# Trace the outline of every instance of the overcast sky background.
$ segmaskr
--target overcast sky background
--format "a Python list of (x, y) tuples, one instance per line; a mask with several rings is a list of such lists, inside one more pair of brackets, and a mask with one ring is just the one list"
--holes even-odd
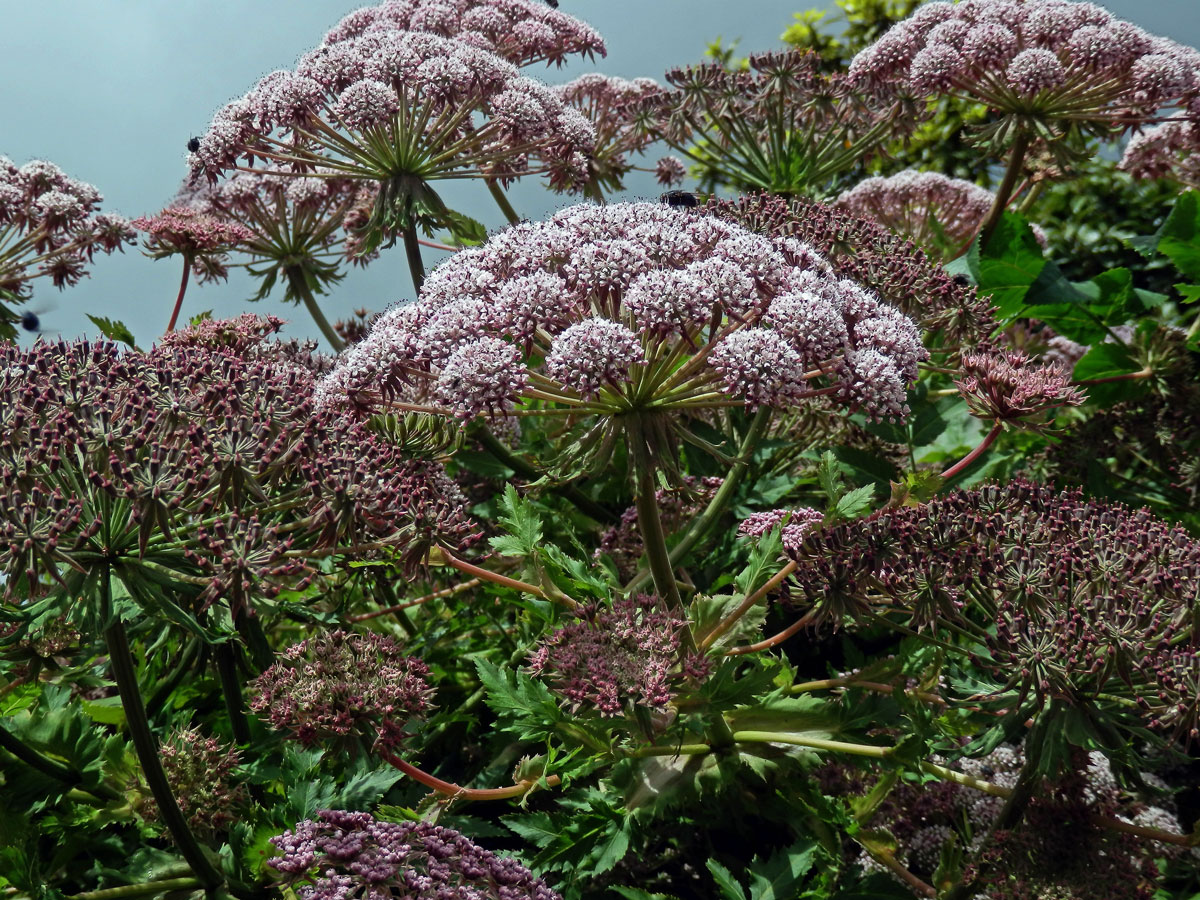
[[(37, 157), (55, 162), (70, 175), (95, 185), (105, 197), (103, 209), (132, 217), (156, 212), (171, 198), (186, 172), (184, 159), (188, 137), (205, 131), (214, 111), (273, 69), (288, 68), (346, 13), (364, 4), (337, 0), (51, 0), (0, 0), (0, 153), (20, 164)], [(572, 63), (560, 70), (532, 67), (524, 72), (554, 84), (590, 71), (659, 78), (672, 66), (698, 61), (712, 38), (739, 39), (742, 52), (775, 48), (794, 11), (814, 5), (803, 0), (561, 0), (560, 8), (593, 24), (607, 39), (607, 59)], [(61, 293), (39, 278), (31, 305), (48, 336), (96, 334), (85, 313), (124, 320), (145, 347), (166, 327), (181, 271), (178, 258), (153, 262), (131, 247), (122, 255), (98, 258), (87, 280)], [(361, 306), (376, 311), (413, 293), (399, 245), (365, 270), (354, 270), (321, 303), (331, 321)], [(289, 319), (289, 335), (320, 337), (303, 307), (286, 306), (276, 297), (251, 305), (251, 281), (235, 272), (228, 283), (189, 288), (182, 318), (210, 308), (218, 318), (252, 310)], [(1199, 0), (1110, 0), (1102, 5), (1152, 32), (1200, 46)], [(494, 227), (503, 223), (484, 187), (452, 182), (443, 193), (450, 204)], [(512, 191), (519, 213), (536, 219), (568, 201), (530, 184)], [(655, 196), (659, 192), (650, 175), (631, 181), (631, 195)]]

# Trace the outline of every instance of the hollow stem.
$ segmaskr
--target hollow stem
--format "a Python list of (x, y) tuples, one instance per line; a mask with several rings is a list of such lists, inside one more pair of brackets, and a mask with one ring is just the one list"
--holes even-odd
[(289, 275), (289, 283), (295, 294), (299, 296), (316, 325), (335, 352), (340, 352), (346, 347), (345, 343), (325, 316), (314, 294), (302, 274)]
[(458, 558), (443, 550), (441, 554), (448, 565), (472, 576), (547, 600), (553, 599), (540, 587), (508, 577), (472, 564)]
[(507, 197), (502, 187), (493, 180), (487, 180), (486, 183), (489, 191), (509, 224), (514, 225), (520, 222), (521, 218), (512, 206)]
[(656, 466), (646, 442), (643, 421), (635, 414), (629, 417), (627, 432), (630, 455), (633, 464), (639, 529), (655, 588), (661, 600), (671, 612), (682, 612), (682, 604), (667, 545), (656, 496)]
[(940, 476), (943, 480), (947, 480), (959, 474), (974, 462), (988, 450), (1002, 431), (1002, 424), (997, 421), (978, 446), (957, 463), (946, 470)]
[(247, 745), (250, 741), (250, 733), (241, 686), (237, 672), (236, 648), (231, 643), (223, 643), (215, 648), (214, 657), (227, 713), (230, 719), (233, 738), (237, 745)]
[(416, 294), (419, 298), (425, 276), (425, 269), (421, 254), (420, 245), (415, 225), (410, 225), (401, 230), (408, 263)]
[(190, 254), (186, 252), (182, 254), (184, 263), (182, 276), (180, 286), (169, 323), (166, 330), (168, 334), (173, 331), (178, 320), (183, 300), (188, 284), (192, 259)]
[(1010, 200), (1020, 175), (1031, 140), (1029, 135), (1023, 129), (1019, 129), (1014, 139), (1008, 165), (987, 218), (981, 228), (979, 238), (981, 247), (986, 245), (997, 227)]
[[(180, 852), (191, 868), (201, 886), (207, 889), (218, 888), (224, 880), (202, 849), (188, 826), (168, 782), (160, 761), (157, 743), (151, 731), (138, 685), (134, 665), (124, 624), (118, 621), (103, 630), (110, 658), (109, 664), (125, 713), (127, 726), (147, 783), (159, 809), (159, 814)], [(107, 593), (108, 578), (105, 572), (100, 581)], [(110, 604), (105, 603), (106, 613)]]
[(543, 779), (526, 780), (510, 787), (494, 789), (470, 789), (440, 779), (408, 763), (402, 759), (386, 751), (379, 751), (382, 758), (397, 769), (438, 793), (457, 799), (481, 801), (504, 799), (523, 796), (542, 786), (553, 787), (561, 783), (561, 778), (557, 775), (550, 775)]

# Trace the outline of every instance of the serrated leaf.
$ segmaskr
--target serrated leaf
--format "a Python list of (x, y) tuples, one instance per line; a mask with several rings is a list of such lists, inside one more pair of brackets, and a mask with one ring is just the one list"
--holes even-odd
[(742, 885), (738, 882), (729, 869), (714, 859), (710, 859), (705, 863), (708, 869), (721, 892), (721, 896), (727, 900), (747, 900), (746, 892)]
[(513, 556), (534, 556), (539, 549), (543, 534), (541, 520), (531, 503), (520, 496), (513, 484), (508, 484), (500, 501), (501, 511), (499, 519), (509, 534), (492, 538), (491, 543), (494, 550), (502, 555)]
[(124, 726), (126, 719), (124, 710), (119, 695), (95, 700), (80, 700), (83, 712), (93, 721), (102, 724)]
[(1192, 280), (1200, 280), (1200, 192), (1192, 190), (1181, 195), (1157, 233), (1157, 250), (1171, 259), (1175, 266)]
[(87, 316), (97, 327), (104, 336), (111, 340), (125, 344), (134, 350), (138, 350), (135, 337), (123, 322), (88, 314)]
[[(967, 256), (981, 296), (987, 296), (996, 307), (1000, 317), (1006, 318), (1018, 315), (1024, 304), (1026, 295), (1048, 265), (1041, 248), (1027, 221), (1018, 214), (1006, 211), (985, 246), (976, 238)], [(1051, 285), (1045, 285), (1047, 291)]]
[(849, 520), (857, 518), (872, 507), (875, 497), (875, 488), (873, 484), (869, 484), (846, 493), (840, 498), (834, 508), (833, 513), (838, 519)]
[(547, 847), (559, 838), (563, 832), (561, 828), (545, 811), (527, 814), (506, 816), (502, 818), (503, 824), (523, 839), (531, 843), (540, 849)]
[(790, 900), (795, 896), (806, 875), (813, 866), (817, 846), (815, 841), (808, 839), (794, 846), (778, 852), (765, 861), (755, 861), (750, 868), (750, 900)]

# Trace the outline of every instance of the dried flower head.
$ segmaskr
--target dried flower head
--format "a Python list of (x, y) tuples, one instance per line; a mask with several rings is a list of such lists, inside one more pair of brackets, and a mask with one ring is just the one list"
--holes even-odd
[(883, 110), (867, 108), (851, 89), (844, 75), (823, 71), (820, 55), (794, 50), (750, 55), (746, 69), (711, 63), (674, 69), (665, 76), (672, 89), (648, 95), (631, 114), (634, 132), (664, 141), (693, 164), (706, 191), (721, 185), (741, 191), (763, 190), (788, 197), (823, 191), (835, 177), (870, 155), (885, 136), (897, 129), (897, 119)]
[[(430, 273), (418, 303), (391, 309), (376, 319), (369, 335), (339, 359), (338, 367), (318, 387), (318, 404), (324, 407), (420, 409), (467, 418), (477, 415), (556, 415), (568, 412), (601, 417), (601, 424), (651, 414), (668, 429), (674, 427), (670, 412), (686, 415), (729, 406), (791, 407), (813, 396), (833, 396), (880, 419), (905, 415), (905, 390), (925, 353), (913, 322), (852, 281), (835, 278), (819, 254), (797, 241), (768, 239), (694, 211), (646, 202), (565, 208), (548, 222), (515, 226), (493, 237), (485, 246), (457, 254)], [(776, 367), (764, 364), (765, 347), (775, 354)]]
[(433, 691), (425, 679), (430, 669), (420, 660), (404, 655), (402, 648), (391, 638), (373, 633), (358, 634), (336, 630), (296, 644), (282, 652), (278, 661), (254, 680), (250, 710), (264, 715), (275, 729), (288, 730), (305, 745), (352, 736), (365, 738), (388, 750), (402, 741), (408, 720), (421, 716), (429, 709)]
[(384, 28), (323, 45), (303, 57), (294, 71), (278, 71), (263, 78), (246, 96), (221, 109), (189, 158), (192, 171), (212, 180), (234, 168), (307, 179), (315, 172), (333, 170), (348, 178), (377, 183), (380, 188), (368, 226), (372, 236), (365, 249), (370, 252), (379, 241), (415, 227), (445, 225), (448, 211), (430, 184), (445, 178), (483, 178), (504, 184), (524, 175), (548, 173), (554, 185), (586, 177), (584, 162), (594, 145), (594, 132), (585, 118), (546, 86), (520, 75), (514, 66), (489, 51), (437, 35)]
[[(165, 774), (180, 807), (193, 831), (209, 837), (225, 830), (235, 819), (237, 808), (246, 802), (247, 796), (243, 786), (235, 782), (235, 769), (239, 763), (238, 752), (233, 746), (223, 744), (215, 738), (203, 736), (197, 729), (177, 729), (160, 746), (159, 752)], [(158, 818), (158, 806), (151, 797), (142, 809), (148, 819)]]
[(344, 17), (326, 36), (323, 47), (363, 35), (400, 31), (429, 32), (487, 50), (517, 66), (524, 66), (544, 61), (548, 64), (563, 65), (567, 56), (578, 55), (589, 59), (607, 54), (602, 37), (586, 23), (536, 0), (387, 0), (377, 6), (358, 9)]
[(818, 617), (835, 625), (861, 612), (902, 616), (913, 627), (935, 629), (944, 621), (975, 632), (988, 651), (975, 660), (995, 681), (995, 696), (1007, 704), (1031, 698), (1103, 705), (1106, 692), (1135, 700), (1151, 726), (1195, 738), (1200, 733), (1196, 695), (1197, 660), (1191, 649), (1193, 607), (1200, 582), (1200, 543), (1143, 509), (1138, 511), (1019, 481), (1006, 486), (956, 492), (915, 507), (886, 510), (862, 520), (813, 530), (792, 556), (798, 563), (790, 596), (817, 608)]
[(1173, 117), (1167, 121), (1131, 136), (1118, 166), (1136, 178), (1170, 178), (1190, 188), (1200, 188), (1200, 131), (1192, 121), (1179, 117)]
[(580, 610), (580, 620), (564, 627), (543, 640), (530, 658), (530, 671), (547, 679), (574, 711), (588, 706), (606, 718), (628, 714), (633, 706), (663, 711), (674, 698), (677, 685), (686, 680), (703, 678), (707, 673), (708, 662), (701, 656), (685, 655), (681, 663), (681, 631), (687, 623), (661, 610), (656, 597), (644, 595), (615, 600), (611, 609), (596, 605)]
[(1149, 34), (1091, 3), (1071, 0), (975, 0), (953, 4), (944, 2), (926, 4), (861, 52), (851, 61), (850, 78), (858, 88), (890, 101), (903, 97), (922, 99), (950, 95), (986, 105), (1001, 114), (1001, 123), (985, 132), (990, 139), (1005, 140), (1013, 129), (1030, 127), (1055, 150), (1059, 138), (1091, 133), (1101, 136), (1154, 118), (1164, 107), (1187, 106), (1200, 95), (1200, 55), (1195, 50)]
[(1081, 405), (1086, 398), (1086, 394), (1071, 384), (1071, 373), (1066, 367), (1052, 363), (1042, 364), (1032, 362), (1022, 351), (1002, 350), (991, 354), (964, 354), (962, 361), (963, 377), (956, 383), (972, 415), (999, 423), (1019, 423), (1026, 428), (1041, 428), (1047, 411), (1061, 407)]
[(135, 232), (123, 217), (97, 212), (102, 197), (95, 188), (68, 176), (51, 162), (35, 160), (18, 167), (6, 157), (0, 156), (0, 340), (16, 337), (13, 323), (20, 321), (8, 305), (27, 299), (30, 282), (39, 277), (49, 277), (56, 288), (77, 284), (87, 274), (86, 267), (97, 251), (109, 254), (135, 241)]
[(423, 822), (383, 823), (366, 813), (322, 809), (315, 820), (300, 821), (293, 829), (271, 840), (280, 855), (267, 861), (294, 886), (301, 900), (451, 900), (562, 900), (559, 896), (516, 860), (495, 855), (452, 829)]

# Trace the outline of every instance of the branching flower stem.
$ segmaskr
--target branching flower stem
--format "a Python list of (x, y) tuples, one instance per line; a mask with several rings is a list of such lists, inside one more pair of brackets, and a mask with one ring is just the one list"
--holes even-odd
[(978, 446), (957, 463), (944, 471), (940, 476), (943, 480), (947, 480), (959, 474), (968, 467), (987, 451), (1001, 433), (1003, 425), (997, 421)]
[(204, 886), (199, 879), (192, 877), (176, 877), (91, 891), (68, 896), (66, 900), (132, 900), (136, 898), (161, 895), (177, 891), (181, 891)]
[(752, 608), (772, 590), (781, 584), (799, 565), (794, 561), (789, 561), (781, 570), (757, 590), (749, 595), (727, 616), (713, 627), (700, 641), (700, 648), (705, 651), (710, 647)]
[(987, 245), (1011, 199), (1022, 169), (1026, 155), (1031, 143), (1030, 135), (1023, 129), (1018, 129), (1014, 139), (1007, 168), (997, 191), (992, 208), (980, 229), (979, 238), (981, 246)]
[(365, 621), (401, 611), (433, 600), (451, 596), (479, 586), (483, 583), (481, 578), (474, 578), (445, 589), (439, 590), (410, 601), (348, 617), (346, 621), (353, 623)]
[(514, 798), (523, 796), (541, 787), (554, 787), (561, 783), (561, 778), (557, 775), (551, 775), (541, 779), (528, 779), (510, 787), (493, 789), (475, 789), (467, 788), (442, 780), (412, 765), (395, 755), (386, 751), (379, 751), (382, 758), (399, 770), (435, 792), (457, 799), (484, 801)]
[(514, 209), (501, 186), (493, 180), (487, 180), (486, 183), (489, 191), (509, 224), (514, 225), (520, 222), (521, 218)]

